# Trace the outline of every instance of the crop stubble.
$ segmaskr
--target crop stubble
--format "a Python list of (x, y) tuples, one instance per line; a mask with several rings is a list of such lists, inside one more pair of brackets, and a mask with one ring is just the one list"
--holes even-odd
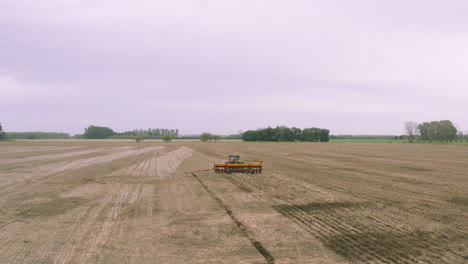
[[(30, 143), (6, 143), (0, 145), (0, 263), (95, 263), (110, 262), (147, 263), (261, 263), (266, 261), (252, 246), (254, 241), (262, 245), (277, 263), (419, 263), (465, 263), (468, 257), (468, 214), (466, 209), (468, 198), (468, 175), (465, 168), (468, 161), (468, 149), (464, 146), (352, 143), (212, 143), (182, 142), (141, 144), (110, 142)], [(190, 172), (212, 166), (212, 160), (222, 160), (230, 153), (238, 153), (248, 159), (263, 159), (265, 168), (263, 174), (235, 174), (225, 175), (202, 171), (196, 174), (202, 184), (192, 177)], [(228, 217), (220, 202), (236, 217)]]

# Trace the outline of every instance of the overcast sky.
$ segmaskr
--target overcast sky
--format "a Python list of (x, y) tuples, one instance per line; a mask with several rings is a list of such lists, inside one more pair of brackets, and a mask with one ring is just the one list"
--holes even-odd
[(108, 126), (117, 131), (152, 128), (178, 128), (181, 134), (208, 132), (225, 134), (277, 125), (329, 128), (332, 134), (404, 134), (403, 122), (410, 120), (418, 122), (449, 119), (462, 130), (468, 130), (468, 0), (349, 0), (334, 1), (238, 0), (187, 1), (113, 0), (1, 0), (0, 5), (0, 119), (5, 131), (48, 131), (81, 134), (88, 125)]

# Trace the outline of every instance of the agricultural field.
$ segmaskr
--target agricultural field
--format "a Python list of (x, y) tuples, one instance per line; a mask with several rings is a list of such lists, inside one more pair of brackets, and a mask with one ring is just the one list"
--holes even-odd
[[(0, 144), (0, 263), (314, 263), (468, 263), (468, 149), (466, 145), (450, 145), (338, 142), (314, 143), (174, 142), (50, 142), (5, 142)], [(264, 170), (262, 174), (220, 174), (202, 170), (213, 167), (213, 161), (223, 161), (230, 154), (239, 154), (246, 160), (263, 159)]]

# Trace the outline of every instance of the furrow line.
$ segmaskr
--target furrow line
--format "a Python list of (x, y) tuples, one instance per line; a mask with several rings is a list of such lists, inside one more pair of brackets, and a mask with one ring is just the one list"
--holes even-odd
[[(298, 219), (302, 223), (313, 229), (314, 229), (311, 224), (315, 225), (319, 224), (320, 228), (313, 232), (319, 237), (322, 242), (327, 242), (326, 237), (333, 235), (341, 236), (339, 238), (345, 240), (348, 245), (352, 245), (361, 252), (365, 252), (377, 260), (385, 262), (396, 262), (395, 260), (383, 258), (374, 252), (369, 250), (352, 239), (348, 239), (341, 234), (351, 232), (356, 235), (363, 235), (360, 231), (348, 226), (338, 226), (325, 222), (321, 219), (310, 215), (303, 211), (295, 205), (276, 197), (272, 194), (264, 191), (256, 186), (252, 186), (256, 189), (261, 192), (260, 197), (264, 201), (273, 203), (273, 208), (282, 213), (286, 213), (286, 216), (291, 216)], [(287, 205), (290, 209), (280, 209), (283, 205)], [(404, 263), (404, 259), (400, 259), (397, 263)], [(246, 185), (250, 183), (242, 182)], [(359, 258), (363, 258), (362, 254)], [(368, 260), (366, 258), (361, 260)], [(244, 187), (248, 188), (250, 187), (246, 186)]]
[(239, 229), (243, 236), (247, 238), (254, 247), (265, 259), (267, 264), (275, 264), (275, 259), (261, 243), (253, 237), (253, 232), (236, 217), (233, 212), (231, 208), (227, 205), (199, 178), (194, 172), (191, 173), (194, 177), (202, 186), (206, 190), (210, 197), (218, 203), (220, 207), (224, 209), (231, 219), (236, 225)]

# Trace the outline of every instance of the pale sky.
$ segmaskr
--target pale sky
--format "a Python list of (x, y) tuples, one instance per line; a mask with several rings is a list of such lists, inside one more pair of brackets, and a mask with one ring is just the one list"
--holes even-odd
[(79, 134), (89, 125), (107, 126), (117, 131), (153, 128), (179, 128), (181, 135), (207, 132), (226, 134), (278, 125), (327, 128), (334, 134), (404, 134), (404, 121), (422, 122), (449, 119), (462, 130), (468, 130), (468, 0), (303, 0), (215, 0), (209, 1), (97, 0), (1, 0), (0, 5), (0, 119), (5, 131), (47, 131)]

